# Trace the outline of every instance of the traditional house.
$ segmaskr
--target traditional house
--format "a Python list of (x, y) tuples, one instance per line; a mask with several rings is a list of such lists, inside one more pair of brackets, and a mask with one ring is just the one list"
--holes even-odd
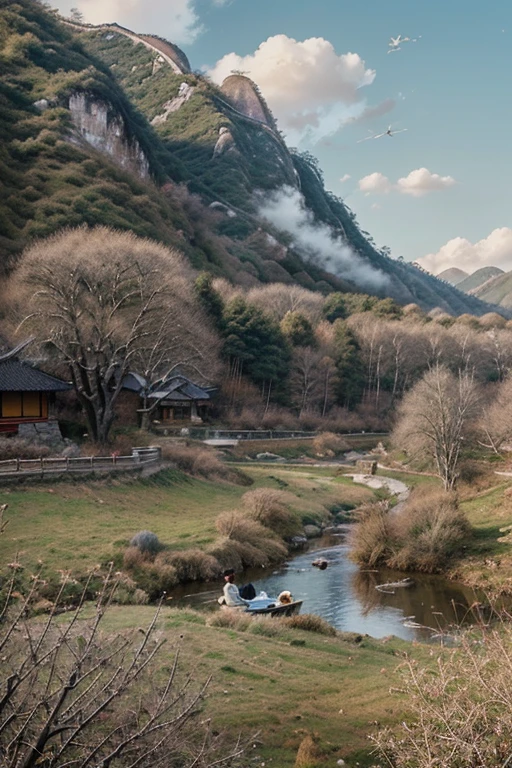
[(0, 355), (0, 433), (17, 433), (21, 436), (29, 437), (43, 431), (48, 433), (54, 430), (60, 434), (53, 410), (55, 399), (55, 393), (72, 389), (71, 385), (51, 375), (45, 373), (34, 366), (18, 358), (18, 353), (26, 346), (25, 342), (9, 352)]
[(145, 408), (151, 409), (150, 421), (166, 424), (177, 422), (201, 423), (206, 419), (215, 388), (196, 384), (185, 376), (181, 374), (174, 374), (160, 381), (146, 390), (147, 385), (144, 378), (138, 374), (128, 373), (123, 382), (123, 388), (125, 392), (136, 393), (141, 400), (139, 407), (139, 413)]

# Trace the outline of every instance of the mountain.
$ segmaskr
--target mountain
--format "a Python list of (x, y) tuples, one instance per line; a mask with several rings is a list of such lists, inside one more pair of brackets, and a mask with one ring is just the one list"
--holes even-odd
[(472, 293), (483, 301), (493, 303), (503, 308), (508, 309), (512, 309), (512, 272), (503, 273), (491, 278), (486, 282), (473, 290)]
[(497, 267), (491, 266), (480, 268), (457, 284), (458, 289), (470, 293), (468, 292), (474, 293), (474, 291), (482, 286), (490, 280), (504, 274), (504, 271)]
[(194, 266), (248, 287), (259, 282), (296, 283), (317, 291), (362, 291), (431, 309), (435, 306), (453, 314), (485, 314), (491, 308), (406, 261), (392, 259), (360, 229), (349, 207), (324, 187), (321, 169), (312, 155), (289, 150), (257, 86), (241, 73), (233, 73), (219, 88), (193, 70), (180, 48), (155, 36), (138, 35), (115, 24), (90, 27), (63, 20), (34, 0), (0, 1), (0, 38), (4, 76), (0, 91), (0, 173), (4, 183), (0, 192), (0, 265), (4, 272), (12, 268), (21, 249), (35, 237), (45, 236), (65, 226), (107, 224), (153, 238), (182, 250)]
[(463, 280), (469, 276), (469, 274), (458, 268), (453, 267), (445, 270), (437, 275), (438, 278), (444, 280), (449, 283), (453, 285), (457, 285)]

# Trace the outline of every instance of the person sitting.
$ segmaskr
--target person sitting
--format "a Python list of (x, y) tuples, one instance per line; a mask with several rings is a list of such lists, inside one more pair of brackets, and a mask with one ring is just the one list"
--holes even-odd
[(224, 604), (230, 607), (232, 607), (250, 604), (250, 600), (243, 598), (240, 594), (239, 588), (237, 586), (234, 582), (235, 573), (234, 569), (226, 569), (223, 574), (225, 583), (223, 590), (223, 594)]

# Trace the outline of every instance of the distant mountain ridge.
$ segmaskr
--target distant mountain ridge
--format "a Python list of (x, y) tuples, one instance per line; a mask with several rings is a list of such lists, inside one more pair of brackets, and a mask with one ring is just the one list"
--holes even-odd
[(456, 267), (452, 267), (445, 270), (438, 274), (437, 277), (444, 280), (449, 283), (453, 285), (457, 285), (463, 280), (468, 277), (470, 277), (468, 273)]
[[(260, 218), (259, 201), (285, 189), (301, 195), (313, 226), (328, 228), (332, 241), (349, 244), (357, 262), (386, 277), (377, 288), (364, 291), (394, 298), (402, 304), (417, 303), (424, 309), (439, 308), (453, 314), (484, 314), (492, 308), (405, 261), (392, 259), (362, 232), (347, 204), (324, 188), (322, 173), (314, 156), (289, 151), (256, 84), (241, 74), (233, 73), (219, 89), (192, 69), (178, 46), (150, 35), (139, 35), (116, 25), (78, 26), (61, 20), (33, 0), (19, 0), (16, 4), (0, 2), (0, 38), (6, 54), (6, 74), (0, 92), (0, 128), (4, 147), (0, 159), (4, 188), (0, 197), (0, 218), (3, 234), (0, 238), (0, 266), (7, 270), (25, 244), (65, 226), (107, 224), (162, 241), (183, 251), (196, 269), (205, 269), (247, 286), (261, 282), (292, 282), (323, 292), (361, 290), (356, 271), (334, 274), (321, 257), (304, 251), (291, 232), (283, 232)], [(198, 213), (190, 193), (198, 195), (211, 212)]]
[(468, 293), (472, 293), (490, 280), (504, 274), (503, 270), (497, 267), (491, 266), (480, 268), (464, 279), (457, 285), (458, 289)]

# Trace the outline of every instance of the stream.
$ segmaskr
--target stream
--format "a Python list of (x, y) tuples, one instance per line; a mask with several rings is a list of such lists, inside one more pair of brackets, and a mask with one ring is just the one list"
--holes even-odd
[[(437, 635), (450, 635), (454, 625), (473, 623), (480, 617), (470, 608), (478, 598), (472, 589), (437, 575), (412, 574), (413, 586), (406, 588), (394, 588), (390, 593), (377, 590), (375, 585), (402, 580), (406, 574), (385, 568), (365, 571), (349, 560), (349, 547), (338, 538), (330, 536), (316, 541), (314, 549), (298, 554), (277, 570), (268, 569), (247, 571), (236, 580), (239, 585), (252, 581), (258, 593), (262, 589), (272, 596), (289, 589), (295, 600), (304, 600), (301, 612), (319, 615), (339, 630), (367, 634), (377, 638), (393, 635), (406, 640), (429, 641)], [(218, 610), (217, 597), (221, 595), (223, 583), (212, 589), (212, 583), (188, 585), (173, 592), (173, 604), (177, 606), (188, 605), (197, 609)], [(324, 571), (310, 565), (317, 558), (327, 559), (329, 565)]]
[[(437, 575), (412, 574), (412, 585), (408, 587), (395, 587), (380, 591), (376, 586), (402, 581), (407, 574), (387, 568), (362, 569), (351, 561), (344, 533), (339, 533), (316, 540), (310, 549), (295, 556), (277, 570), (266, 569), (252, 570), (238, 576), (237, 584), (252, 582), (258, 594), (262, 589), (271, 597), (277, 596), (281, 591), (289, 590), (295, 600), (303, 600), (301, 613), (311, 613), (322, 617), (338, 630), (369, 635), (378, 639), (392, 635), (406, 640), (450, 642), (461, 625), (473, 624), (482, 619), (481, 613), (475, 605), (485, 599), (470, 588)], [(211, 584), (188, 585), (175, 591), (172, 596), (175, 605), (189, 605), (196, 608), (218, 610), (217, 597), (221, 596), (223, 583), (213, 590)], [(384, 488), (399, 500), (389, 514), (397, 514), (408, 497), (410, 490), (403, 482), (390, 477), (353, 474), (353, 480), (374, 489)], [(324, 570), (313, 567), (312, 562), (316, 559), (328, 560), (328, 567)]]

